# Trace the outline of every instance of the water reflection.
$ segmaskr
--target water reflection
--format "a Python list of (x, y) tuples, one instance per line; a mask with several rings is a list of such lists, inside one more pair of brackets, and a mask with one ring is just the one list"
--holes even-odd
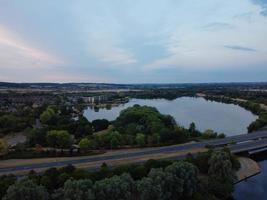
[(248, 132), (247, 131), (247, 126), (258, 117), (250, 112), (236, 105), (208, 101), (202, 98), (185, 97), (181, 97), (174, 100), (158, 99), (147, 100), (145, 99), (132, 99), (127, 103), (108, 108), (98, 108), (88, 107), (84, 112), (84, 116), (86, 116), (89, 121), (96, 119), (103, 119), (114, 120), (119, 115), (120, 111), (126, 108), (135, 104), (152, 106), (157, 108), (160, 112), (164, 114), (168, 114), (172, 115), (179, 124), (187, 128), (191, 122), (195, 122), (196, 125), (199, 130), (203, 131), (210, 128), (220, 133), (224, 133), (229, 136)]
[(264, 152), (252, 158), (257, 161), (258, 161), (261, 167), (261, 173), (250, 178), (249, 178), (245, 181), (239, 183), (235, 186), (235, 190), (233, 194), (234, 199), (237, 200), (255, 200), (253, 199), (260, 200), (266, 200), (267, 198), (267, 152)]

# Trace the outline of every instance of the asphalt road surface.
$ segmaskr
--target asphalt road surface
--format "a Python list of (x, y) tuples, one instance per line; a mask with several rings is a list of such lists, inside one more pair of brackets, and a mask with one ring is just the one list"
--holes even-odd
[[(104, 161), (102, 162), (120, 159), (127, 159), (131, 158), (137, 160), (138, 157), (148, 156), (161, 153), (169, 153), (194, 149), (199, 148), (203, 148), (207, 145), (213, 145), (215, 146), (226, 145), (234, 142), (238, 144), (233, 144), (229, 146), (230, 150), (234, 153), (261, 148), (267, 147), (267, 131), (261, 131), (248, 134), (243, 134), (235, 136), (228, 137), (220, 139), (216, 139), (208, 140), (200, 142), (190, 143), (178, 145), (151, 148), (147, 148), (136, 150), (115, 153), (112, 155), (104, 155), (106, 154), (84, 158), (54, 162), (50, 162), (27, 164), (19, 164), (19, 163), (15, 166), (0, 167), (0, 173), (3, 174), (13, 173), (18, 171), (27, 170), (35, 170), (44, 168), (57, 167), (62, 167), (70, 164), (74, 165), (98, 162), (99, 161)], [(185, 156), (177, 156), (176, 159), (184, 159)]]

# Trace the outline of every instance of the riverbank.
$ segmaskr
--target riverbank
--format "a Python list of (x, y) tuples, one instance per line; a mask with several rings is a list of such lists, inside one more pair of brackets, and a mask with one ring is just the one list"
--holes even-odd
[(238, 183), (242, 181), (247, 179), (248, 178), (253, 176), (256, 175), (261, 172), (261, 169), (259, 164), (255, 161), (250, 158), (246, 157), (239, 157), (238, 159), (240, 163), (240, 168), (236, 173), (237, 179), (235, 183)]

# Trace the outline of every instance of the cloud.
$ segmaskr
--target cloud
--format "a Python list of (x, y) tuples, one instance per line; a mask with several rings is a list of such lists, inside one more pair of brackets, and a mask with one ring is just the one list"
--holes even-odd
[(252, 48), (240, 46), (234, 45), (224, 45), (224, 47), (229, 49), (243, 51), (252, 52), (256, 52), (257, 50)]
[[(266, 65), (267, 61), (266, 53), (267, 49), (266, 43), (267, 25), (267, 19), (259, 13), (262, 11), (250, 1), (239, 0), (241, 1), (221, 1), (219, 0), (214, 3), (210, 3), (203, 8), (199, 8), (199, 12), (191, 13), (189, 19), (193, 19), (192, 23), (185, 24), (181, 23), (176, 30), (171, 32), (162, 48), (166, 49), (167, 55), (163, 58), (158, 58), (143, 67), (150, 70), (168, 69), (173, 68), (173, 69), (193, 71), (198, 70), (218, 70), (225, 69), (229, 70), (234, 66), (239, 69), (249, 68), (251, 66), (262, 66)], [(197, 20), (198, 14), (203, 12), (202, 20)], [(230, 44), (245, 44), (245, 46), (239, 45), (227, 45)], [(243, 52), (255, 52), (248, 55)], [(216, 4), (221, 5), (211, 9)]]
[(137, 61), (132, 53), (128, 51), (118, 47), (109, 45), (108, 44), (106, 45), (98, 46), (90, 47), (90, 48), (89, 52), (99, 60), (99, 61), (107, 63), (114, 66), (121, 65), (129, 65), (137, 63)]
[(252, 2), (256, 4), (261, 6), (262, 8), (261, 14), (265, 16), (267, 16), (267, 0), (252, 0)]
[(8, 29), (0, 25), (0, 52), (1, 50), (0, 59), (0, 68), (15, 68), (19, 70), (21, 68), (25, 69), (26, 68), (31, 68), (53, 66), (58, 66), (66, 63), (61, 59), (44, 51), (34, 47), (28, 43), (24, 41), (14, 33)]
[(94, 82), (109, 83), (114, 81), (115, 80), (109, 77), (92, 75), (84, 75), (77, 73), (79, 74), (70, 74), (62, 72), (58, 73), (50, 74), (45, 74), (42, 76), (41, 77), (41, 81), (56, 82), (62, 82), (60, 83), (69, 82)]
[(207, 24), (202, 27), (204, 30), (213, 31), (218, 31), (227, 29), (231, 29), (235, 27), (234, 26), (228, 23), (216, 22), (211, 23)]
[[(234, 69), (242, 71), (246, 68), (255, 68), (259, 66), (266, 66), (267, 60), (267, 47), (266, 43), (267, 27), (267, 17), (263, 16), (265, 1), (253, 0), (236, 0), (232, 1), (218, 0), (208, 0), (198, 1), (194, 0), (136, 1), (129, 0), (117, 1), (104, 0), (100, 1), (73, 1), (63, 4), (58, 1), (48, 0), (41, 4), (33, 1), (27, 5), (16, 1), (10, 1), (0, 8), (0, 25), (5, 25), (11, 29), (0, 27), (0, 63), (1, 79), (5, 76), (15, 80), (38, 79), (51, 81), (55, 80), (100, 81), (109, 77), (118, 81), (122, 80), (131, 82), (137, 80), (143, 81), (150, 80), (157, 80), (148, 77), (156, 76), (158, 81), (168, 81), (168, 75), (175, 77), (175, 73), (185, 71), (190, 73), (226, 70), (230, 71)], [(51, 51), (60, 52), (55, 54)]]

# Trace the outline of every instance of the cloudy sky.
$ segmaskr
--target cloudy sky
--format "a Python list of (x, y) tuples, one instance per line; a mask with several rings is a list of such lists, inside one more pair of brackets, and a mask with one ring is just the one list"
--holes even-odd
[(267, 0), (126, 0), (23, 0), (0, 0), (0, 81), (31, 82), (102, 82), (125, 83), (166, 83), (199, 82), (259, 81), (267, 81)]

